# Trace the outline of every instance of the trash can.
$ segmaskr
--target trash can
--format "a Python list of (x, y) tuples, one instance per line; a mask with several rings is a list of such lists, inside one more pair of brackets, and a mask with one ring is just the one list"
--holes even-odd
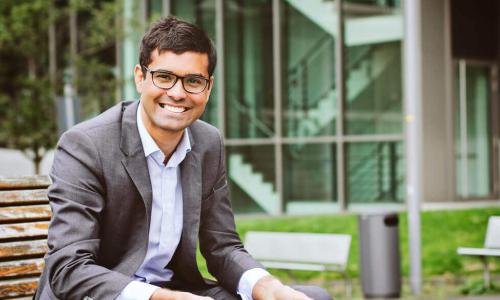
[(399, 219), (397, 213), (385, 212), (387, 213), (378, 213), (364, 214), (359, 216), (359, 238), (361, 266), (361, 280), (363, 293), (366, 298), (396, 298), (400, 297), (401, 285), (400, 256), (399, 243)]

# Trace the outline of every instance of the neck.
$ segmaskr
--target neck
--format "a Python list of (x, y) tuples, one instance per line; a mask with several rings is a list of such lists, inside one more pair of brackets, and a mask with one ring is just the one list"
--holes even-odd
[(152, 126), (151, 125), (143, 109), (141, 107), (140, 111), (143, 124), (146, 129), (165, 156), (167, 161), (169, 159), (182, 139), (185, 130), (177, 131), (171, 131), (163, 130), (159, 128)]
[(148, 128), (148, 131), (158, 146), (165, 156), (167, 161), (171, 156), (180, 142), (183, 136), (184, 131), (176, 132), (166, 132), (162, 131), (158, 132), (154, 132), (155, 130), (150, 131)]

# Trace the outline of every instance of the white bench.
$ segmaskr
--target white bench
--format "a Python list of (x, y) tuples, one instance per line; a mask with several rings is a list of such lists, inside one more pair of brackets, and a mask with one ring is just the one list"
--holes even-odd
[(351, 236), (346, 234), (301, 233), (275, 232), (261, 232), (251, 231), (246, 234), (245, 241), (245, 247), (250, 254), (267, 268), (290, 270), (325, 271), (331, 271), (340, 272), (344, 278), (346, 293), (350, 299), (351, 293), (351, 286), (349, 277), (346, 270), (348, 259), (351, 240)]
[(484, 244), (484, 248), (471, 248), (459, 247), (456, 252), (461, 255), (466, 255), (479, 256), (483, 263), (484, 269), (483, 274), (484, 280), (484, 284), (486, 288), (490, 288), (490, 274), (488, 266), (488, 262), (487, 258), (490, 256), (500, 257), (500, 216), (491, 216), (489, 218), (485, 241)]

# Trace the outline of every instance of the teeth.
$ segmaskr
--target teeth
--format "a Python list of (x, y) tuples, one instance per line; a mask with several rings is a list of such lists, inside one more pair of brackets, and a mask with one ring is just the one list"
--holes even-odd
[(165, 104), (159, 104), (161, 108), (165, 108), (169, 111), (177, 113), (185, 112), (183, 111), (187, 110), (183, 107), (176, 107)]

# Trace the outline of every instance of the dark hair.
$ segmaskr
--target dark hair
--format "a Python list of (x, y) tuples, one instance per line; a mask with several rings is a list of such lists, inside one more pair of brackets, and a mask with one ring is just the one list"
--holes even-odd
[(171, 51), (178, 54), (190, 51), (207, 54), (209, 62), (208, 70), (209, 76), (212, 76), (216, 65), (216, 50), (213, 43), (204, 31), (193, 24), (180, 20), (172, 16), (170, 16), (153, 23), (142, 39), (140, 47), (140, 56), (139, 60), (144, 76), (146, 73), (144, 66), (148, 67), (151, 62), (151, 53), (157, 49), (160, 54), (165, 51)]

